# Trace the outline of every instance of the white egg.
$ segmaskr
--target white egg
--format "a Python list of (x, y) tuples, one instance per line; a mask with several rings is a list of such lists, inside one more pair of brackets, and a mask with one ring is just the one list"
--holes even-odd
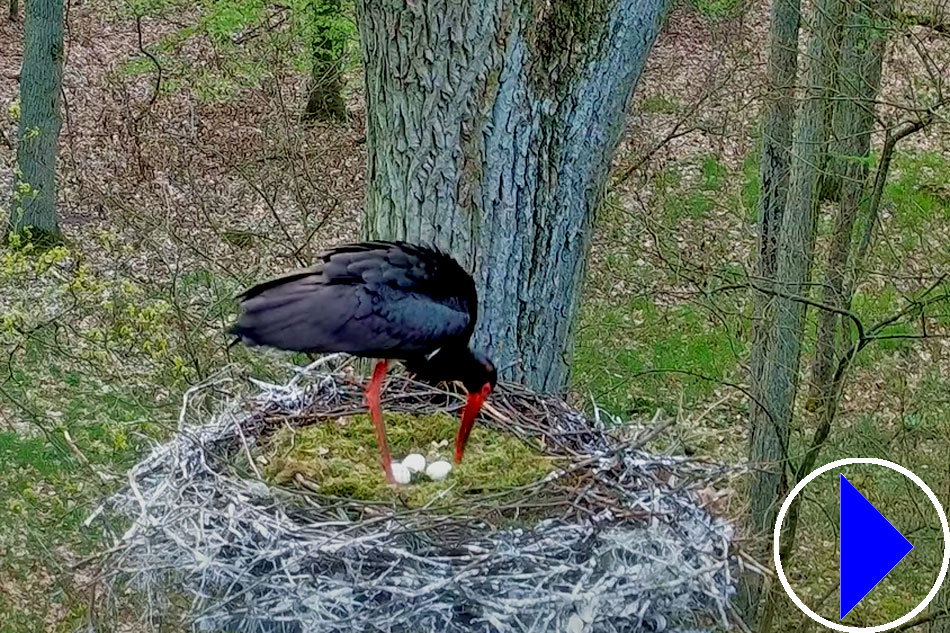
[(411, 473), (409, 469), (401, 463), (396, 462), (391, 464), (393, 477), (396, 483), (401, 484), (408, 484), (411, 480)]
[(406, 467), (411, 473), (421, 472), (425, 470), (426, 466), (426, 460), (424, 456), (418, 453), (414, 453), (406, 456), (402, 461), (402, 465)]
[(425, 469), (426, 474), (430, 479), (438, 481), (446, 478), (452, 469), (452, 465), (449, 462), (442, 460), (431, 462)]

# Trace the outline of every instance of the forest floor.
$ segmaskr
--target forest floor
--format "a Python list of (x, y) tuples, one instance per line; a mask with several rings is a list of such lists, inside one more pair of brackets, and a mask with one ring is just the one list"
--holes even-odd
[[(69, 630), (88, 617), (87, 568), (80, 563), (102, 543), (81, 522), (143, 449), (173, 428), (183, 390), (230, 362), (266, 370), (276, 356), (228, 348), (224, 328), (232, 317), (234, 291), (271, 274), (305, 262), (319, 248), (356, 237), (362, 203), (365, 151), (359, 69), (350, 64), (346, 122), (300, 124), (307, 66), (287, 7), (242, 1), (206, 2), (87, 0), (69, 5), (65, 85), (66, 113), (61, 160), (61, 207), (68, 245), (42, 254), (13, 249), (0, 257), (0, 334), (6, 367), (0, 368), (0, 524), (15, 527), (0, 534), (0, 633)], [(571, 398), (581, 408), (595, 402), (624, 422), (650, 419), (659, 411), (676, 421), (653, 448), (736, 464), (745, 456), (747, 397), (743, 390), (752, 324), (748, 292), (714, 292), (729, 276), (748, 270), (753, 262), (758, 188), (757, 135), (766, 45), (767, 3), (755, 2), (739, 17), (726, 0), (678, 4), (656, 47), (636, 95), (605, 207), (598, 220), (577, 342)], [(950, 502), (947, 443), (950, 426), (950, 346), (945, 338), (883, 340), (860, 354), (844, 395), (839, 420), (820, 461), (861, 454), (907, 463)], [(950, 128), (936, 126), (902, 144), (886, 194), (881, 243), (875, 250), (853, 310), (869, 323), (892, 313), (949, 268), (950, 260)], [(22, 23), (0, 20), (0, 192), (10, 189)], [(902, 614), (926, 576), (897, 569), (882, 600), (869, 599), (851, 623)], [(886, 64), (887, 97), (900, 98), (917, 73), (903, 45), (893, 47)], [(805, 561), (793, 573), (804, 597), (818, 601), (836, 577), (835, 570)], [(820, 521), (830, 508), (818, 497), (806, 510), (802, 546), (834, 556), (834, 543), (807, 527)], [(896, 504), (892, 511), (909, 519), (903, 531), (927, 532), (919, 510)], [(777, 627), (807, 629), (806, 620), (792, 607), (783, 607)], [(806, 414), (797, 427), (792, 446), (803, 447), (814, 425)], [(950, 325), (950, 309), (929, 324), (934, 335)], [(822, 218), (820, 254), (832, 227)], [(741, 489), (732, 498), (731, 513), (742, 511)]]

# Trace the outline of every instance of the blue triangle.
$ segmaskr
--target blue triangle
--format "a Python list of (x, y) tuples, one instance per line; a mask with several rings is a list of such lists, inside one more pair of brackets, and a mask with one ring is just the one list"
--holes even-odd
[(845, 617), (914, 547), (844, 476), (840, 474), (840, 562), (839, 567), (840, 589), (840, 620)]

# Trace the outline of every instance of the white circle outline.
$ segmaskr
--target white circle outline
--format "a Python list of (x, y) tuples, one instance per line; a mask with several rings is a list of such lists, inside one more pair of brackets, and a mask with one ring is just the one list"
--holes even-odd
[[(848, 633), (880, 633), (905, 624), (922, 612), (935, 597), (946, 577), (950, 563), (950, 525), (938, 499), (931, 489), (916, 475), (899, 464), (878, 458), (846, 458), (829, 463), (810, 473), (795, 486), (784, 501), (778, 514), (773, 535), (773, 558), (780, 582), (793, 603), (812, 620), (831, 629)], [(792, 501), (806, 485), (822, 474), (833, 469), (852, 464), (871, 464), (885, 467), (895, 471), (910, 479), (925, 492), (937, 511), (943, 531), (944, 541), (944, 554), (940, 570), (934, 585), (926, 597), (913, 610), (901, 617), (888, 623), (866, 627), (859, 627), (840, 624), (826, 619), (814, 612), (804, 604), (791, 587), (784, 572), (779, 555), (779, 543), (782, 524)]]

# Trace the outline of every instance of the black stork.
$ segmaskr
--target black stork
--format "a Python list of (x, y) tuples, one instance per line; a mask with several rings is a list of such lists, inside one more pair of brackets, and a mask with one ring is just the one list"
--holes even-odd
[(356, 356), (378, 359), (365, 395), (375, 429), (387, 481), (393, 483), (391, 460), (380, 403), (380, 388), (390, 360), (401, 361), (408, 372), (427, 382), (460, 381), (468, 392), (455, 445), (455, 463), (460, 463), (477, 414), (498, 380), (495, 367), (486, 356), (468, 347), (477, 317), (477, 295), (474, 280), (452, 257), (435, 249), (399, 241), (370, 241), (341, 246), (322, 253), (313, 267), (295, 271), (251, 287), (240, 295), (241, 315), (230, 331), (247, 344), (311, 353), (343, 352)]

